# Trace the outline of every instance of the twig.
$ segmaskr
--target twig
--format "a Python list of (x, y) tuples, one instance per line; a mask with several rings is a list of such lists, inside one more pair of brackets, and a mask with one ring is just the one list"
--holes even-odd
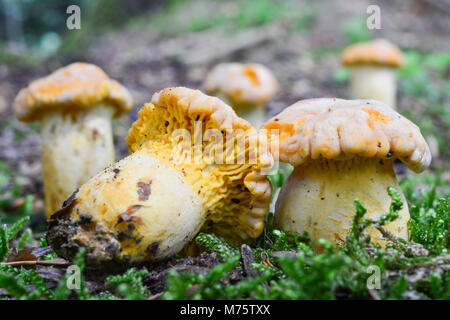
[(379, 230), (382, 235), (387, 239), (393, 242), (397, 245), (402, 246), (402, 244), (399, 239), (390, 232), (382, 227), (380, 226), (376, 226), (377, 230)]
[(47, 260), (27, 261), (20, 261), (6, 262), (1, 264), (4, 265), (13, 266), (28, 265), (50, 265), (65, 266), (69, 266), (70, 262), (66, 260), (62, 259), (53, 259), (51, 260)]

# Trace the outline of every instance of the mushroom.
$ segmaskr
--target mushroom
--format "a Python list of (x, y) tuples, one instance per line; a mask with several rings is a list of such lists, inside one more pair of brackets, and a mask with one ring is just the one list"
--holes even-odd
[[(217, 98), (208, 96), (199, 91), (181, 87), (165, 89), (154, 94), (151, 100), (139, 112), (139, 118), (132, 126), (126, 139), (130, 155), (99, 173), (79, 188), (65, 203), (63, 208), (52, 215), (49, 225), (48, 242), (60, 256), (72, 259), (81, 245), (87, 249), (87, 262), (90, 267), (95, 268), (118, 265), (125, 261), (136, 262), (161, 259), (175, 255), (201, 230), (215, 233), (237, 244), (250, 241), (261, 234), (271, 195), (271, 185), (264, 172), (274, 163), (270, 152), (260, 148), (251, 151), (256, 142), (262, 146), (267, 139), (246, 121), (238, 117), (230, 107)], [(245, 143), (224, 151), (221, 156), (228, 156), (226, 163), (221, 163), (219, 148), (223, 149), (221, 138), (235, 134)], [(254, 152), (258, 152), (258, 158), (251, 163), (238, 157)], [(181, 134), (188, 138), (179, 141)]]
[(396, 95), (397, 87), (394, 69), (404, 66), (404, 58), (402, 52), (395, 45), (384, 39), (377, 40), (356, 44), (346, 48), (341, 57), (342, 64), (351, 67), (350, 94), (352, 99), (374, 99), (382, 102), (395, 109), (396, 107)]
[[(409, 211), (393, 170), (394, 159), (401, 159), (412, 171), (421, 172), (431, 163), (431, 157), (429, 148), (416, 125), (384, 104), (374, 100), (348, 100), (324, 98), (299, 101), (268, 121), (263, 128), (269, 133), (274, 129), (279, 130), (279, 160), (291, 163), (296, 168), (281, 189), (276, 205), (275, 221), (280, 229), (301, 232), (307, 231), (314, 241), (323, 238), (336, 243), (345, 241), (347, 233), (351, 227), (355, 209), (353, 202), (357, 197), (367, 209), (368, 218), (376, 219), (389, 211), (391, 200), (386, 189), (391, 186), (400, 193), (405, 204), (399, 214), (400, 218), (386, 225), (386, 229), (400, 238), (407, 239), (407, 222), (409, 218)], [(384, 246), (384, 240), (378, 238), (381, 234), (372, 226), (367, 230), (374, 242)]]
[(112, 80), (97, 66), (85, 63), (73, 63), (54, 72), (47, 76), (31, 82), (28, 87), (21, 90), (15, 98), (14, 107), (15, 114), (18, 119), (25, 122), (40, 121), (42, 141), (42, 166), (45, 195), (46, 216), (59, 209), (63, 201), (79, 186), (95, 174), (114, 162), (114, 149), (111, 125), (111, 118), (120, 116), (131, 109), (132, 100), (128, 91), (116, 81)]
[(264, 105), (273, 98), (278, 88), (278, 81), (270, 70), (261, 64), (223, 63), (218, 65), (208, 74), (204, 84), (206, 92), (217, 96), (230, 104), (239, 116), (249, 121), (254, 127), (258, 128), (263, 124), (266, 119), (266, 114)]

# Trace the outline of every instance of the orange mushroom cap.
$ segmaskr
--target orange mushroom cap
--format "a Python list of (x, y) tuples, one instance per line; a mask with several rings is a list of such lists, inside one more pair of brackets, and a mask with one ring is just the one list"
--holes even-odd
[(132, 99), (128, 90), (116, 81), (109, 78), (102, 69), (92, 64), (84, 63), (74, 63), (59, 69), (47, 76), (31, 82), (28, 87), (21, 90), (16, 97), (14, 104), (14, 111), (17, 118), (22, 121), (28, 122), (38, 120), (42, 114), (48, 111), (61, 109), (69, 111), (88, 108), (93, 106), (101, 102), (107, 102), (116, 108), (115, 117), (118, 117), (132, 108)]
[(355, 44), (345, 49), (341, 57), (341, 61), (343, 65), (352, 66), (368, 64), (387, 66), (396, 68), (404, 66), (404, 55), (397, 46), (384, 39), (377, 39), (377, 40)]
[(266, 67), (260, 64), (223, 63), (216, 66), (208, 75), (205, 81), (204, 86), (207, 93), (212, 94), (221, 94), (227, 98), (233, 106), (258, 106), (266, 103), (272, 99), (278, 89), (278, 81), (270, 70)]
[(288, 162), (295, 166), (320, 158), (329, 159), (347, 159), (355, 157), (378, 158), (397, 158), (404, 162), (410, 169), (416, 172), (422, 171), (431, 163), (431, 154), (429, 148), (418, 127), (413, 123), (381, 102), (374, 100), (346, 100), (333, 98), (305, 99), (290, 106), (267, 122), (263, 128), (268, 130), (279, 129), (279, 157), (281, 161)]

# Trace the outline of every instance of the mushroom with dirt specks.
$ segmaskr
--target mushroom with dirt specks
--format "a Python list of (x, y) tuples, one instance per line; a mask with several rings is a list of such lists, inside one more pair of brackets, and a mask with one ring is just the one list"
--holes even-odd
[(350, 94), (352, 99), (374, 99), (382, 102), (395, 109), (396, 107), (396, 97), (397, 87), (394, 69), (402, 67), (404, 63), (404, 57), (400, 49), (388, 41), (383, 39), (356, 44), (347, 48), (343, 53), (341, 57), (342, 64), (351, 67)]
[(254, 126), (258, 128), (263, 124), (266, 119), (266, 114), (264, 105), (273, 98), (278, 89), (278, 81), (270, 70), (266, 67), (260, 64), (222, 63), (211, 70), (203, 84), (207, 93), (215, 95), (230, 103), (239, 116), (249, 121)]
[[(417, 126), (384, 104), (374, 100), (348, 100), (323, 98), (300, 101), (292, 105), (275, 117), (279, 120), (270, 119), (263, 128), (269, 130), (276, 129), (280, 130), (279, 141), (279, 155), (280, 161), (288, 162), (296, 168), (282, 188), (277, 200), (275, 219), (280, 229), (301, 232), (307, 231), (313, 240), (324, 238), (335, 243), (345, 241), (347, 233), (351, 227), (355, 209), (353, 202), (356, 197), (367, 207), (368, 218), (375, 219), (388, 212), (391, 202), (386, 189), (392, 185), (401, 195), (405, 205), (399, 213), (400, 218), (388, 224), (385, 228), (400, 238), (407, 239), (407, 222), (409, 218), (408, 208), (393, 169), (394, 158), (401, 159), (412, 171), (421, 172), (431, 163), (431, 157), (429, 149)], [(368, 232), (374, 241), (383, 245), (384, 241), (377, 238), (382, 235), (372, 226)]]
[(85, 63), (73, 63), (31, 83), (28, 87), (21, 90), (16, 97), (14, 104), (14, 111), (17, 118), (24, 122), (40, 121), (42, 141), (42, 159), (43, 181), (45, 193), (46, 216), (59, 209), (66, 198), (79, 186), (95, 174), (114, 162), (114, 149), (111, 126), (111, 118), (120, 116), (131, 109), (132, 101), (130, 94), (125, 88), (115, 81), (110, 79), (101, 69), (94, 65)]
[[(259, 142), (268, 140), (246, 121), (238, 117), (231, 108), (217, 98), (208, 96), (197, 90), (179, 87), (165, 89), (153, 95), (152, 99), (139, 112), (139, 117), (130, 130), (126, 141), (131, 154), (95, 176), (79, 188), (71, 204), (64, 210), (53, 214), (48, 232), (49, 242), (59, 254), (70, 259), (77, 251), (65, 249), (84, 245), (87, 250), (87, 263), (91, 266), (103, 268), (107, 260), (113, 264), (122, 263), (126, 257), (132, 262), (161, 259), (175, 255), (201, 230), (217, 233), (235, 244), (249, 242), (261, 234), (271, 195), (271, 186), (263, 169), (272, 165), (273, 159), (269, 152), (261, 153), (254, 163), (236, 161), (240, 155), (247, 155), (251, 150), (250, 141)], [(197, 143), (200, 129), (206, 134), (209, 128), (222, 136), (235, 134), (244, 139), (245, 144), (236, 147), (235, 152), (229, 153), (223, 152), (223, 156), (231, 156), (231, 162), (210, 161), (209, 155), (212, 140), (204, 139)], [(81, 213), (87, 213), (92, 217), (90, 225), (79, 224)], [(203, 156), (191, 155), (184, 159), (187, 151), (197, 149)], [(106, 238), (114, 245), (106, 250), (101, 239)], [(65, 224), (72, 225), (74, 230), (64, 233)], [(186, 134), (188, 138), (179, 142), (178, 133)], [(217, 144), (215, 150), (222, 148), (223, 144)]]

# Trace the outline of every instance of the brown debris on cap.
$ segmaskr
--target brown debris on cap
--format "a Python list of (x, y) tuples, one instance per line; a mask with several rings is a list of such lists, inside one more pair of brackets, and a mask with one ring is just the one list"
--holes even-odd
[(390, 42), (384, 39), (378, 39), (372, 41), (355, 44), (345, 49), (341, 57), (341, 61), (343, 65), (352, 66), (367, 64), (370, 64), (386, 66), (397, 68), (404, 66), (404, 57), (399, 48)]
[(102, 69), (92, 64), (84, 63), (74, 63), (59, 69), (47, 76), (36, 80), (30, 83), (28, 87), (21, 90), (16, 97), (14, 104), (14, 111), (16, 116), (19, 120), (28, 122), (38, 120), (43, 112), (58, 109), (72, 110), (79, 108), (88, 108), (100, 102), (106, 102), (116, 107), (115, 117), (118, 117), (132, 108), (132, 99), (129, 91), (116, 81), (109, 78)]
[(346, 100), (333, 98), (305, 99), (292, 105), (266, 123), (264, 128), (269, 130), (274, 129), (279, 129), (279, 157), (281, 161), (288, 162), (295, 166), (302, 164), (307, 161), (321, 158), (328, 159), (347, 159), (355, 157), (378, 158), (397, 158), (404, 162), (410, 169), (416, 172), (422, 172), (431, 163), (431, 153), (419, 129), (416, 125), (381, 102), (374, 100)]

